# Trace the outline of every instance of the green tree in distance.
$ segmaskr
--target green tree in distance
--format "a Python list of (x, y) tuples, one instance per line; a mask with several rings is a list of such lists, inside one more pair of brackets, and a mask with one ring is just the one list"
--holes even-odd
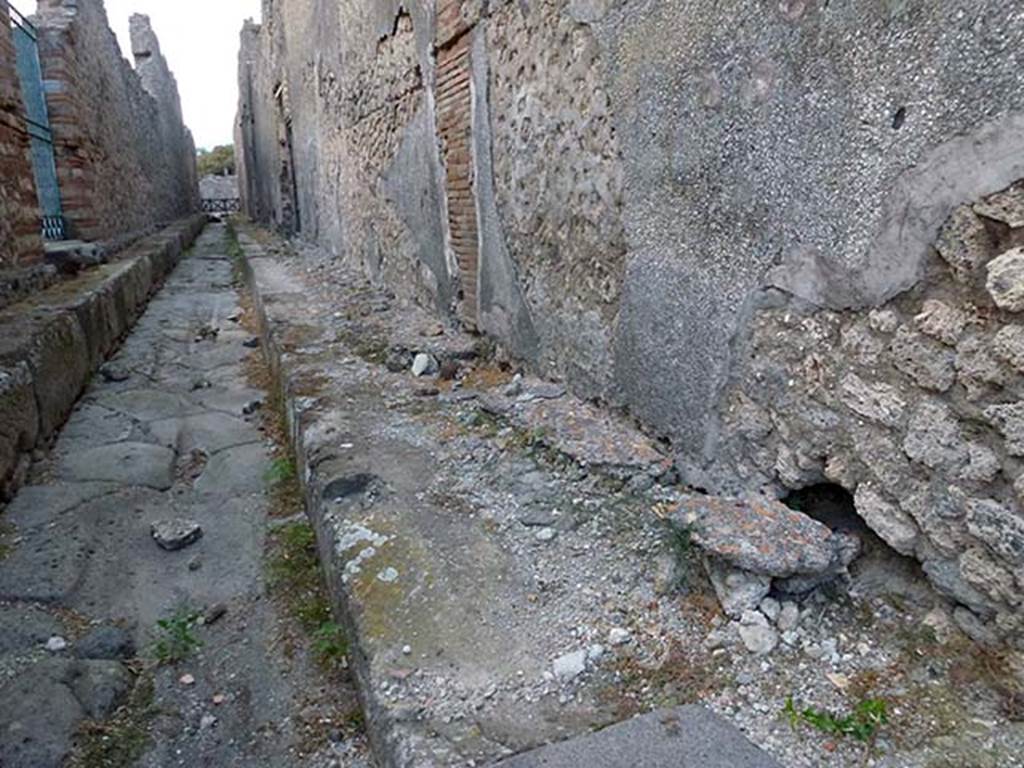
[(197, 150), (197, 169), (200, 177), (211, 175), (233, 175), (235, 171), (234, 145), (222, 145), (216, 147), (212, 150), (202, 149)]

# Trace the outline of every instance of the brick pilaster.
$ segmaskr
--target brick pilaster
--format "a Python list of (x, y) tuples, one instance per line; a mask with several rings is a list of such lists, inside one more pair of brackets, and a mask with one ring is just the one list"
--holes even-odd
[(479, 233), (474, 185), (472, 146), (472, 114), (471, 25), (463, 11), (463, 0), (440, 0), (438, 7), (437, 30), (437, 73), (436, 94), (437, 122), (446, 174), (446, 194), (450, 240), (458, 265), (462, 296), (459, 312), (464, 322), (476, 329), (478, 308), (477, 285), (479, 254)]

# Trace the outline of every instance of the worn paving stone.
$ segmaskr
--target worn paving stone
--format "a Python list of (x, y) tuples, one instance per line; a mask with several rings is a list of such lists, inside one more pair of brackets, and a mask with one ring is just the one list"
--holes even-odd
[(120, 392), (106, 392), (96, 398), (96, 402), (108, 409), (122, 413), (142, 422), (149, 422), (168, 418), (179, 417), (200, 410), (183, 396), (165, 391), (148, 389), (140, 389)]
[(64, 478), (76, 481), (106, 481), (129, 485), (145, 486), (160, 490), (167, 490), (173, 485), (173, 472), (176, 455), (174, 451), (166, 447), (145, 443), (131, 443), (126, 442), (102, 446), (89, 450), (76, 451), (62, 458), (59, 463), (58, 470)]
[(4, 725), (0, 737), (0, 764), (7, 768), (49, 768), (63, 765), (71, 750), (76, 725), (85, 717), (85, 710), (66, 681), (70, 662), (57, 659), (38, 662), (0, 686), (0, 724)]
[(250, 444), (224, 450), (211, 457), (202, 474), (195, 484), (196, 491), (203, 493), (249, 493), (261, 491), (266, 485), (265, 476), (270, 465), (266, 453), (266, 449), (260, 444)]
[(6, 520), (20, 528), (30, 528), (55, 521), (66, 513), (97, 498), (116, 492), (120, 487), (117, 483), (103, 482), (58, 482), (50, 485), (35, 485), (23, 487), (7, 508), (4, 514)]
[(501, 761), (496, 765), (507, 768), (631, 768), (782, 768), (778, 762), (749, 742), (743, 734), (726, 721), (703, 707), (692, 705), (647, 714), (604, 729), (596, 733), (571, 739)]
[(174, 418), (153, 422), (148, 426), (149, 430), (160, 443), (183, 453), (195, 448), (199, 448), (212, 455), (225, 449), (252, 443), (260, 437), (254, 431), (252, 425), (239, 418), (233, 417), (223, 413), (214, 412), (179, 418)]
[(75, 410), (75, 418), (71, 419), (61, 433), (59, 438), (61, 443), (67, 443), (73, 441), (87, 441), (93, 445), (118, 442), (128, 440), (135, 426), (130, 416), (90, 403), (85, 403)]
[(53, 529), (44, 524), (30, 530), (19, 529), (19, 535), (25, 540), (16, 545), (0, 565), (0, 600), (12, 600), (33, 601), (49, 604), (55, 603), (69, 596), (76, 587), (88, 565), (88, 551), (91, 539), (81, 522), (70, 520), (60, 530), (60, 536), (52, 535)]
[(42, 647), (51, 636), (60, 635), (66, 631), (61, 621), (37, 605), (16, 603), (14, 604), (0, 604), (0, 656), (36, 650)]
[[(242, 419), (242, 407), (267, 395), (248, 384), (241, 362), (250, 353), (239, 342), (250, 335), (225, 318), (239, 313), (229, 260), (216, 257), (224, 247), (224, 227), (211, 227), (157, 295), (113, 360), (130, 378), (96, 376), (58, 439), (55, 451), (32, 471), (32, 480), (4, 511), (3, 522), (11, 526), (10, 549), (0, 561), (0, 766), (55, 768), (64, 765), (76, 731), (84, 719), (109, 717), (134, 681), (121, 662), (137, 654), (150, 657), (159, 621), (186, 609), (208, 614), (212, 605), (228, 610), (216, 623), (193, 629), (203, 643), (187, 662), (194, 686), (179, 685), (181, 671), (168, 666), (153, 670), (156, 708), (169, 715), (157, 718), (149, 747), (135, 764), (147, 768), (181, 765), (294, 766), (335, 764), (332, 744), (300, 749), (311, 707), (318, 723), (355, 705), (347, 681), (326, 687), (310, 651), (300, 639), (286, 658), (281, 640), (289, 622), (266, 596), (267, 497), (264, 477), (270, 458), (256, 418)], [(205, 534), (180, 555), (163, 551), (152, 541), (151, 526), (159, 520), (193, 519)], [(177, 468), (175, 449), (201, 448), (213, 454), (195, 488), (192, 475)], [(95, 625), (81, 636), (51, 616), (76, 616)], [(43, 646), (56, 635), (65, 638), (69, 647), (52, 655)], [(221, 326), (217, 337), (195, 342), (195, 328)], [(212, 386), (198, 390), (192, 385), (201, 378)], [(214, 695), (223, 703), (210, 714)], [(203, 567), (188, 567), (195, 557)]]

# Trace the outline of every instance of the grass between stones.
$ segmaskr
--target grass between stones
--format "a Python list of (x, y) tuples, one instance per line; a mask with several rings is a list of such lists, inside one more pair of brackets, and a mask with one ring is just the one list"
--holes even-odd
[(16, 530), (13, 525), (0, 520), (0, 561), (6, 559), (12, 552), (14, 548), (13, 538), (15, 538)]
[(155, 690), (152, 675), (148, 672), (142, 672), (137, 678), (128, 701), (116, 711), (112, 719), (101, 723), (90, 722), (80, 729), (75, 751), (68, 763), (69, 768), (127, 768), (132, 765), (142, 756), (150, 742), (149, 728), (151, 721), (160, 713), (155, 704)]
[[(318, 665), (327, 673), (339, 672), (347, 668), (348, 642), (343, 628), (333, 620), (329, 598), (323, 582), (318, 555), (315, 532), (307, 521), (288, 523), (275, 531), (270, 538), (267, 563), (268, 585), (272, 596), (279, 600), (307, 637)], [(286, 652), (294, 653), (294, 645), (285, 642)]]
[(193, 632), (200, 617), (200, 613), (183, 609), (171, 616), (157, 621), (157, 636), (152, 645), (152, 655), (159, 664), (174, 664), (187, 658), (203, 644)]
[[(308, 638), (317, 661), (326, 672), (347, 667), (348, 642), (342, 627), (333, 621), (330, 605), (319, 562), (315, 531), (306, 520), (285, 523), (269, 535), (266, 564), (270, 594), (280, 601)], [(270, 499), (270, 516), (276, 519), (292, 519), (304, 515), (302, 490), (291, 449), (283, 396), (266, 363), (259, 354), (253, 354), (244, 362), (248, 384), (269, 394), (261, 410), (261, 431), (273, 444), (273, 458), (264, 478)], [(251, 297), (239, 283), (240, 303), (243, 309), (240, 324), (255, 335), (258, 329)], [(228, 252), (236, 263), (244, 257), (233, 226), (228, 224)], [(294, 638), (286, 638), (285, 648), (294, 652)]]
[[(304, 498), (291, 444), (283, 393), (262, 354), (254, 353), (245, 360), (244, 369), (249, 386), (267, 393), (260, 415), (260, 432), (273, 444), (271, 464), (264, 478), (270, 503), (269, 517), (283, 522), (268, 534), (264, 564), (266, 572), (268, 594), (281, 608), (286, 620), (280, 622), (279, 644), (286, 657), (295, 658), (306, 648), (338, 696), (316, 723), (303, 723), (301, 752), (313, 754), (331, 737), (331, 728), (359, 742), (365, 737), (364, 715), (357, 701), (348, 667), (349, 643), (343, 628), (333, 620), (330, 600), (320, 564), (315, 531), (305, 518)], [(240, 325), (255, 336), (259, 335), (259, 325), (253, 300), (243, 278), (244, 251), (239, 244), (234, 221), (229, 221), (227, 250), (235, 265), (236, 286), (242, 311)], [(262, 240), (262, 230), (248, 230), (258, 241)], [(314, 698), (309, 704), (323, 705)]]

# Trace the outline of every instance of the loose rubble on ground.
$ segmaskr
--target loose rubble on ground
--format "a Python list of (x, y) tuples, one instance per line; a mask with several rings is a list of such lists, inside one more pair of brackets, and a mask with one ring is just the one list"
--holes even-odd
[[(490, 715), (528, 704), (537, 712), (577, 709), (603, 725), (660, 707), (698, 701), (724, 716), (785, 766), (1024, 766), (1024, 698), (1020, 657), (974, 644), (954, 621), (952, 605), (934, 593), (916, 564), (885, 545), (865, 527), (831, 514), (845, 503), (828, 487), (799, 499), (715, 498), (681, 485), (664, 448), (614, 412), (572, 398), (559, 383), (537, 380), (472, 337), (440, 324), (430, 314), (377, 289), (339, 260), (310, 245), (284, 243), (265, 233), (247, 230), (286, 273), (301, 284), (308, 315), (301, 320), (329, 344), (343, 344), (349, 355), (331, 358), (371, 389), (381, 409), (380, 433), (430, 447), (435, 478), (425, 495), (461, 525), (481, 529), (513, 561), (528, 598), (499, 629), (517, 635), (547, 667), (541, 675), (514, 673), (477, 685), (442, 675), (411, 638), (394, 646), (395, 673), (378, 694), (397, 711), (428, 712), (432, 725), (458, 733), (465, 722), (496, 728)], [(371, 546), (348, 564), (352, 580), (377, 563)], [(377, 576), (380, 581), (405, 580), (402, 562), (393, 562)], [(374, 531), (350, 529), (351, 541), (370, 541)], [(316, 414), (315, 388), (302, 403)], [(372, 490), (361, 501), (364, 512), (374, 505)]]

